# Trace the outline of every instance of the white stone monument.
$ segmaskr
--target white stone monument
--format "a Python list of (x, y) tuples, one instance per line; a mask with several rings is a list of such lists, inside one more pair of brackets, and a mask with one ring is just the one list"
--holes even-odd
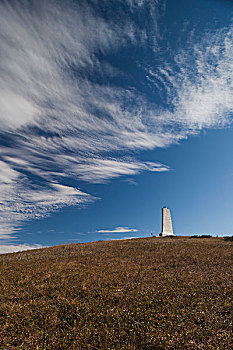
[(162, 231), (160, 235), (160, 236), (164, 237), (169, 236), (175, 236), (173, 232), (173, 229), (171, 215), (170, 211), (166, 206), (162, 208)]

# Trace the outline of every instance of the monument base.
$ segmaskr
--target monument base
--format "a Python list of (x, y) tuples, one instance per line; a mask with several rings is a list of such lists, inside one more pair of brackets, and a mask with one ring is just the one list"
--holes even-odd
[(173, 237), (176, 235), (173, 233), (160, 233), (159, 236), (162, 237), (167, 237), (172, 236)]

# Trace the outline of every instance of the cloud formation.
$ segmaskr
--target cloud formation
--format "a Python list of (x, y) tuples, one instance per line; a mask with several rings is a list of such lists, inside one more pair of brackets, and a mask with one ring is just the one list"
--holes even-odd
[(133, 229), (126, 227), (117, 227), (117, 228), (109, 230), (107, 229), (103, 229), (96, 231), (99, 233), (119, 233), (134, 232), (138, 232), (138, 230), (137, 229)]
[(232, 122), (233, 100), (233, 70), (233, 26), (213, 33), (207, 33), (201, 41), (197, 42), (189, 41), (186, 50), (180, 50), (174, 58), (173, 64), (167, 62), (155, 72), (153, 70), (149, 70), (147, 78), (151, 83), (157, 86), (159, 81), (166, 92), (168, 111), (168, 119), (178, 127), (180, 126), (187, 136), (193, 132), (197, 132), (204, 128), (209, 128), (222, 127)]
[(23, 244), (16, 245), (12, 245), (8, 244), (10, 245), (0, 245), (0, 254), (4, 254), (18, 252), (26, 250), (28, 250), (42, 248), (42, 246), (37, 244), (33, 245)]
[[(139, 31), (130, 20), (118, 25), (113, 21), (106, 21), (85, 2), (80, 6), (71, 3), (36, 1), (30, 2), (23, 0), (12, 3), (2, 2), (0, 6), (1, 53), (0, 116), (1, 134), (3, 141), (0, 148), (1, 220), (0, 238), (13, 238), (10, 233), (18, 231), (21, 221), (42, 217), (65, 205), (75, 205), (92, 201), (93, 197), (77, 189), (64, 185), (62, 179), (72, 177), (90, 182), (104, 182), (117, 176), (136, 174), (143, 170), (162, 171), (169, 168), (158, 163), (143, 163), (130, 158), (109, 157), (108, 153), (126, 149), (144, 148), (144, 144), (148, 142), (140, 113), (125, 110), (125, 103), (135, 96), (129, 91), (92, 82), (90, 78), (97, 74), (116, 75), (116, 69), (109, 64), (100, 62), (96, 54), (105, 54), (140, 39)], [(130, 10), (143, 6), (143, 2), (129, 1)], [(151, 137), (150, 144), (156, 142)]]
[[(0, 85), (0, 134), (1, 138), (0, 153), (0, 238), (13, 238), (12, 233), (17, 232), (23, 221), (42, 217), (66, 205), (83, 205), (96, 199), (90, 195), (68, 185), (70, 179), (92, 183), (103, 183), (120, 176), (134, 175), (144, 171), (169, 171), (169, 166), (155, 162), (141, 161), (132, 156), (135, 152), (169, 146), (205, 128), (221, 127), (229, 123), (233, 105), (232, 98), (233, 76), (232, 28), (208, 35), (199, 43), (190, 42), (186, 51), (177, 52), (174, 59), (162, 63), (156, 70), (151, 63), (150, 70), (141, 62), (142, 70), (147, 78), (148, 87), (152, 86), (158, 90), (154, 100), (161, 91), (165, 92), (164, 102), (159, 104), (150, 99), (135, 85), (116, 83), (117, 79), (130, 80), (127, 70), (112, 64), (107, 55), (118, 54), (127, 47), (143, 49), (150, 43), (154, 56), (158, 45), (159, 31), (157, 18), (162, 7), (159, 1), (152, 2), (137, 0), (117, 1), (118, 16), (103, 16), (96, 1), (83, 1), (81, 6), (70, 1), (36, 1), (18, 0), (13, 3), (3, 1), (0, 5), (0, 46), (1, 50)], [(133, 18), (139, 18), (142, 11), (147, 11), (149, 25), (142, 28)], [(121, 16), (127, 9), (129, 16)]]

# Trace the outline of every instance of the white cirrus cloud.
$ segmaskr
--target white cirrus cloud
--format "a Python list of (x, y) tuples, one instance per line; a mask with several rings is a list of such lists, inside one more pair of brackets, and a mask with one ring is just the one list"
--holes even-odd
[(173, 63), (165, 63), (156, 72), (151, 69), (147, 77), (149, 81), (158, 86), (160, 85), (165, 89), (167, 97), (168, 115), (168, 120), (172, 123), (180, 127), (187, 136), (197, 132), (204, 128), (211, 128), (222, 127), (232, 122), (233, 99), (233, 26), (217, 31), (212, 34), (208, 33), (198, 42), (189, 41), (188, 46), (186, 50), (182, 50), (175, 55)]
[[(84, 1), (81, 5), (74, 5), (71, 1), (63, 2), (28, 1), (20, 0), (13, 3), (5, 2), (0, 3), (0, 45), (1, 49), (0, 84), (0, 118), (1, 134), (8, 142), (0, 145), (0, 188), (1, 200), (0, 237), (5, 239), (14, 238), (11, 234), (18, 231), (23, 221), (43, 217), (65, 205), (84, 205), (95, 198), (79, 190), (62, 184), (61, 179), (72, 177), (89, 182), (102, 182), (123, 175), (136, 174), (143, 170), (162, 171), (169, 168), (158, 163), (145, 163), (134, 160), (109, 157), (107, 152), (148, 147), (152, 148), (158, 143), (164, 144), (163, 136), (158, 136), (158, 140), (146, 136), (141, 113), (136, 107), (131, 111), (125, 110), (125, 104), (134, 98), (134, 94), (124, 89), (94, 83), (86, 77), (86, 71), (113, 76), (120, 71), (107, 62), (101, 63), (96, 54), (104, 54), (115, 51), (129, 43), (135, 44), (138, 39), (142, 43), (141, 32), (132, 20), (123, 20), (120, 24), (115, 20), (106, 20)], [(132, 1), (128, 3), (132, 11), (143, 6), (143, 2)]]
[(18, 232), (22, 222), (33, 219), (41, 218), (48, 215), (52, 212), (61, 208), (61, 207), (73, 205), (84, 205), (96, 199), (92, 196), (76, 188), (48, 181), (44, 185), (33, 184), (29, 182), (28, 178), (17, 171), (11, 169), (8, 165), (1, 161), (0, 166), (0, 239), (4, 239), (17, 238), (10, 234)]
[(4, 254), (17, 252), (34, 249), (44, 248), (44, 247), (38, 244), (28, 245), (30, 244), (1, 244), (0, 247), (0, 254)]
[(96, 232), (101, 233), (121, 233), (134, 232), (138, 232), (138, 230), (136, 229), (125, 227), (117, 227), (114, 229), (101, 229)]

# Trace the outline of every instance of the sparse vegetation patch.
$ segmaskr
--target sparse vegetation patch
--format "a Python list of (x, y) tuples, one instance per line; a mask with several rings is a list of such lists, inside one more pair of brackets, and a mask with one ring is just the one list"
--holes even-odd
[(233, 293), (232, 272), (233, 255), (232, 243), (221, 238), (215, 238), (200, 240), (185, 238), (169, 239), (149, 238), (124, 241), (99, 242), (84, 244), (73, 244), (0, 256), (0, 287), (1, 293), (0, 316), (0, 329), (1, 349), (47, 350), (62, 349), (196, 349), (233, 349), (232, 330), (233, 326), (232, 297)]

